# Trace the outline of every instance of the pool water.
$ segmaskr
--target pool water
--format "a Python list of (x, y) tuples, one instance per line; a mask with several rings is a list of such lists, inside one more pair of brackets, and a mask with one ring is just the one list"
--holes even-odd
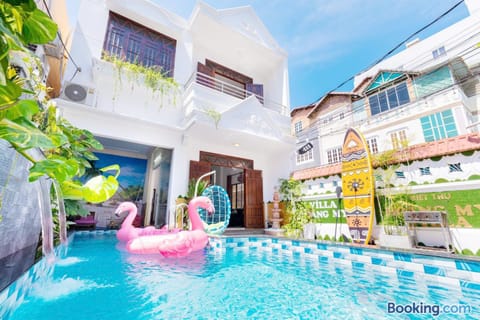
[(406, 304), (416, 303), (446, 305), (460, 304), (469, 305), (473, 308), (468, 315), (441, 314), (437, 319), (479, 319), (480, 290), (439, 283), (428, 278), (392, 275), (364, 265), (339, 263), (322, 257), (310, 258), (297, 254), (289, 254), (279, 250), (268, 250), (264, 245), (246, 249), (245, 244), (222, 250), (210, 249), (182, 258), (165, 258), (158, 256), (130, 255), (119, 246), (114, 235), (103, 234), (89, 237), (77, 237), (69, 247), (67, 255), (58, 261), (51, 279), (36, 282), (31, 293), (9, 319), (100, 319), (104, 320), (143, 319), (403, 319), (432, 319), (431, 315), (387, 314), (387, 303)]

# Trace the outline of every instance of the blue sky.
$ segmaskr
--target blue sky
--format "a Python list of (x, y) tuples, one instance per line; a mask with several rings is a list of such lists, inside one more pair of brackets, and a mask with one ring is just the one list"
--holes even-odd
[[(251, 5), (278, 43), (288, 52), (289, 60), (290, 94), (292, 108), (311, 103), (350, 77), (360, 72), (414, 32), (430, 22), (455, 4), (460, 0), (286, 0), (205, 0), (206, 3), (217, 9), (239, 6)], [(446, 27), (468, 15), (465, 5), (462, 4), (451, 13), (427, 30), (419, 35), (421, 39)], [(195, 4), (195, 0), (152, 0), (178, 15), (188, 18)], [(351, 83), (339, 90), (346, 91), (353, 89)]]
[[(365, 69), (410, 35), (430, 22), (456, 4), (460, 0), (286, 0), (203, 0), (208, 4), (217, 9), (251, 5), (267, 28), (280, 45), (288, 52), (289, 60), (290, 94), (292, 108), (312, 103), (344, 81)], [(418, 36), (422, 39), (462, 19), (468, 15), (466, 7), (463, 3), (448, 15)], [(196, 0), (150, 0), (185, 18), (189, 18)], [(77, 1), (68, 0), (69, 17), (74, 18)], [(350, 83), (338, 90), (347, 91), (353, 89)]]

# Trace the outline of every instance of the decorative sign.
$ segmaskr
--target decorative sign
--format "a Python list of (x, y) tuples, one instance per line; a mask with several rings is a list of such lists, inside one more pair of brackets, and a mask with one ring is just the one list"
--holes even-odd
[(314, 200), (306, 200), (311, 206), (312, 210), (311, 214), (316, 221), (316, 222), (327, 223), (335, 223), (338, 216), (340, 222), (346, 223), (345, 216), (346, 218), (345, 212), (343, 208), (343, 203), (339, 202), (338, 199), (316, 199)]
[(305, 153), (312, 149), (313, 149), (313, 145), (309, 142), (303, 146), (298, 150), (298, 154), (300, 154), (300, 155)]
[[(448, 217), (448, 223), (450, 227), (465, 228), (480, 228), (480, 189), (474, 189), (470, 190), (460, 190), (440, 192), (424, 193), (417, 193), (409, 195), (410, 200), (416, 205), (415, 210), (424, 211), (433, 211), (446, 212)], [(312, 205), (312, 215), (317, 222), (326, 223), (335, 223), (337, 214), (341, 221), (345, 224), (344, 198), (339, 203), (337, 199), (323, 199), (320, 195), (319, 198), (311, 200), (304, 200)], [(376, 205), (384, 202), (383, 196), (379, 196), (375, 201)], [(375, 210), (378, 212), (377, 217), (377, 223), (381, 221), (380, 210)]]

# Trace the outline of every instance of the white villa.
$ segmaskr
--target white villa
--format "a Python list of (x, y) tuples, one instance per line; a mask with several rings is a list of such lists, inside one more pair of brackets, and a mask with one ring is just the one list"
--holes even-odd
[(296, 135), (297, 159), (293, 178), (305, 181), (305, 199), (316, 202), (323, 217), (328, 217), (326, 200), (336, 204), (335, 188), (341, 185), (341, 159), (343, 138), (348, 127), (358, 128), (363, 134), (373, 155), (390, 150), (397, 150), (396, 161), (399, 165), (387, 182), (381, 169), (376, 170), (376, 187), (395, 186), (399, 192), (408, 188), (411, 193), (417, 195), (418, 204), (428, 210), (448, 210), (450, 225), (456, 227), (454, 234), (461, 235), (464, 242), (456, 247), (471, 248), (474, 252), (480, 248), (480, 244), (473, 238), (480, 236), (480, 210), (476, 200), (480, 194), (480, 136), (479, 132), (480, 90), (480, 1), (464, 1), (470, 13), (468, 17), (425, 39), (416, 39), (408, 43), (404, 50), (356, 76), (353, 92), (330, 92), (314, 104), (295, 108), (291, 113), (292, 117), (291, 131)]
[[(188, 21), (149, 1), (82, 0), (79, 8), (76, 25), (71, 35), (70, 58), (64, 71), (62, 90), (56, 101), (63, 116), (77, 126), (90, 130), (104, 145), (103, 153), (146, 161), (143, 198), (146, 224), (162, 225), (170, 219), (177, 196), (186, 194), (188, 181), (212, 170), (216, 171), (215, 184), (223, 186), (233, 200), (231, 225), (243, 227), (264, 228), (264, 202), (270, 200), (279, 178), (286, 178), (291, 170), (291, 154), (296, 142), (290, 131), (289, 83), (286, 52), (278, 45), (250, 6), (218, 10), (198, 1)], [(145, 78), (126, 68), (119, 68), (109, 60), (113, 57), (148, 66), (154, 66), (178, 82), (178, 88), (166, 86), (162, 92), (152, 92)], [(104, 206), (96, 208), (99, 227), (106, 226), (112, 217), (113, 207)]]

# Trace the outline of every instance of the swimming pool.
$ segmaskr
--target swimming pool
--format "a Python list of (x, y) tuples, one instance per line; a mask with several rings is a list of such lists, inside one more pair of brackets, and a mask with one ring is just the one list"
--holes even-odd
[[(180, 259), (132, 255), (119, 248), (114, 234), (85, 232), (77, 234), (66, 255), (58, 261), (50, 278), (46, 281), (34, 280), (31, 292), (14, 312), (3, 314), (10, 319), (118, 319), (323, 319), (392, 319), (409, 318), (405, 313), (388, 313), (388, 303), (394, 304), (394, 310), (415, 303), (422, 306), (470, 306), (469, 313), (460, 315), (442, 314), (438, 319), (477, 319), (479, 314), (480, 282), (480, 264), (473, 261), (446, 259), (396, 252), (375, 250), (321, 243), (262, 237), (234, 238), (211, 238), (209, 250)], [(423, 315), (415, 313), (411, 319), (431, 318), (430, 314)], [(8, 299), (0, 296), (0, 304)]]

